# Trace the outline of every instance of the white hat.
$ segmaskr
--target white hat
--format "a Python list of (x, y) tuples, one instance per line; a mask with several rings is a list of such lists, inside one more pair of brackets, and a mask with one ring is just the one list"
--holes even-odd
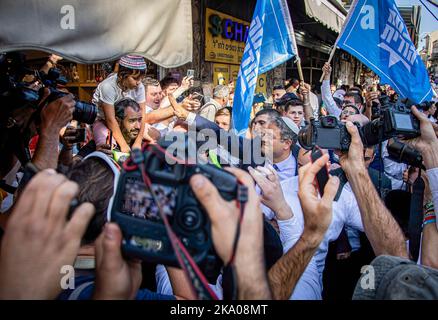
[(300, 130), (299, 128), (290, 118), (286, 117), (283, 116), (282, 119), (289, 129), (293, 131), (297, 136)]

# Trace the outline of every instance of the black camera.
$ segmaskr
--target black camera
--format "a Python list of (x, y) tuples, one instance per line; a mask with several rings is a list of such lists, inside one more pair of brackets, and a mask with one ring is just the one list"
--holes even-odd
[[(359, 128), (361, 139), (365, 147), (373, 146), (394, 137), (402, 137), (408, 139), (416, 137), (420, 135), (420, 123), (407, 106), (401, 103), (391, 103), (386, 95), (380, 98), (380, 106), (378, 116), (376, 119)], [(319, 121), (313, 121), (299, 132), (298, 139), (301, 146), (306, 149), (312, 149), (315, 145), (325, 149), (335, 149), (347, 151), (351, 142), (351, 137), (346, 129), (345, 124), (340, 122), (333, 115), (319, 118)]]
[[(45, 86), (50, 89), (50, 94), (47, 99), (48, 103), (49, 103), (68, 94), (57, 89), (58, 84), (63, 85), (67, 84), (67, 80), (61, 73), (58, 69), (52, 68), (47, 74), (40, 72), (40, 77)], [(75, 120), (82, 123), (93, 124), (96, 118), (97, 114), (97, 107), (92, 104), (80, 101), (75, 101), (75, 108), (73, 114), (73, 120)]]
[(419, 168), (423, 168), (423, 160), (422, 156), (420, 152), (414, 148), (399, 141), (395, 141), (392, 143), (387, 145), (387, 149), (389, 156), (389, 158), (396, 162), (403, 163)]
[[(126, 162), (120, 176), (111, 212), (111, 220), (119, 224), (124, 238), (122, 245), (123, 252), (128, 256), (156, 263), (174, 266), (179, 266), (176, 256), (160, 213), (165, 214), (173, 231), (185, 246), (196, 263), (210, 261), (209, 269), (220, 260), (216, 258), (212, 245), (210, 223), (207, 215), (193, 193), (189, 184), (190, 178), (196, 174), (201, 174), (213, 181), (221, 196), (228, 201), (237, 199), (239, 186), (235, 176), (212, 165), (188, 165), (179, 163), (173, 164), (167, 163), (165, 150), (172, 143), (163, 138), (155, 145), (150, 145), (142, 152), (136, 150)], [(137, 162), (133, 158), (140, 159), (139, 165), (143, 165), (154, 191), (154, 195), (145, 183), (140, 170), (126, 170), (130, 163)]]
[(312, 120), (310, 124), (299, 131), (298, 138), (299, 144), (305, 149), (310, 150), (314, 148), (315, 145), (325, 149), (333, 149), (345, 151), (349, 148), (351, 141), (351, 137), (346, 128), (344, 123), (340, 122), (335, 116), (326, 116), (324, 117), (320, 117), (318, 121)]
[(379, 116), (375, 119), (361, 128), (360, 131), (362, 140), (365, 146), (371, 146), (376, 145), (391, 138), (400, 136), (406, 139), (414, 138), (420, 135), (420, 122), (412, 113), (409, 107), (401, 102), (391, 103), (388, 96), (383, 96), (379, 99), (380, 105)]

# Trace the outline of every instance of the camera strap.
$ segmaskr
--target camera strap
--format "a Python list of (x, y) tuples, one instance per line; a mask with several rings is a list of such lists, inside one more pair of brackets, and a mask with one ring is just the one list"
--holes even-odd
[[(174, 250), (175, 255), (181, 268), (183, 269), (184, 273), (190, 284), (192, 292), (198, 299), (205, 300), (218, 300), (217, 296), (210, 287), (207, 280), (181, 241), (173, 231), (154, 190), (150, 179), (147, 174), (144, 161), (143, 154), (146, 146), (145, 144), (142, 151), (136, 152), (134, 151), (132, 155), (132, 162), (135, 164), (128, 166), (125, 161), (124, 168), (130, 170), (140, 170), (144, 183), (148, 187), (157, 206), (165, 227), (169, 239)], [(165, 149), (160, 148), (156, 146), (159, 151), (164, 153), (173, 158), (173, 156), (168, 154)]]
[(418, 261), (419, 251), (420, 246), (421, 242), (421, 237), (423, 218), (423, 198), (424, 194), (425, 184), (421, 176), (421, 168), (419, 174), (413, 185), (413, 190), (411, 198), (410, 207), (410, 212), (408, 225), (409, 241), (409, 249), (411, 256), (414, 261)]

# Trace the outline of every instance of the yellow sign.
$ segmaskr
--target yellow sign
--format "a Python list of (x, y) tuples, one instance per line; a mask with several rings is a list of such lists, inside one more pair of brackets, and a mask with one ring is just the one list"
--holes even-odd
[(230, 79), (230, 72), (229, 65), (225, 64), (213, 64), (213, 80), (214, 86), (219, 85), (225, 85), (229, 83)]
[(267, 95), (267, 82), (266, 73), (259, 75), (258, 78), (257, 82), (257, 86), (255, 90), (256, 93), (263, 93), (266, 97)]
[(235, 82), (235, 86), (237, 81), (237, 80), (240, 66), (238, 65), (230, 65), (230, 80), (232, 80)]
[(239, 65), (243, 55), (250, 23), (233, 17), (223, 13), (208, 8), (206, 9), (205, 40), (205, 60), (207, 61)]
[[(221, 84), (227, 84), (233, 80), (236, 84), (239, 70), (240, 66), (236, 65), (219, 64), (215, 63), (213, 66), (213, 80), (214, 86)], [(263, 93), (266, 97), (267, 93), (267, 79), (266, 73), (258, 76), (257, 85), (254, 93)]]

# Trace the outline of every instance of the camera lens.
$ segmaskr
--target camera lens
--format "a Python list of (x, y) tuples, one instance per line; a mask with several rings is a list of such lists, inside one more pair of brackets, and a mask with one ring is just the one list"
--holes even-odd
[(181, 215), (181, 221), (182, 227), (188, 231), (192, 231), (198, 229), (201, 223), (200, 215), (196, 212), (190, 209), (187, 209), (189, 210), (183, 212)]
[(97, 110), (96, 106), (81, 101), (77, 101), (75, 105), (75, 109), (73, 115), (73, 119), (77, 121), (82, 123), (93, 124), (96, 118), (97, 114)]
[(311, 126), (312, 125), (309, 125), (299, 131), (298, 136), (298, 141), (301, 147), (307, 150), (311, 150), (313, 147), (312, 137), (313, 133)]

